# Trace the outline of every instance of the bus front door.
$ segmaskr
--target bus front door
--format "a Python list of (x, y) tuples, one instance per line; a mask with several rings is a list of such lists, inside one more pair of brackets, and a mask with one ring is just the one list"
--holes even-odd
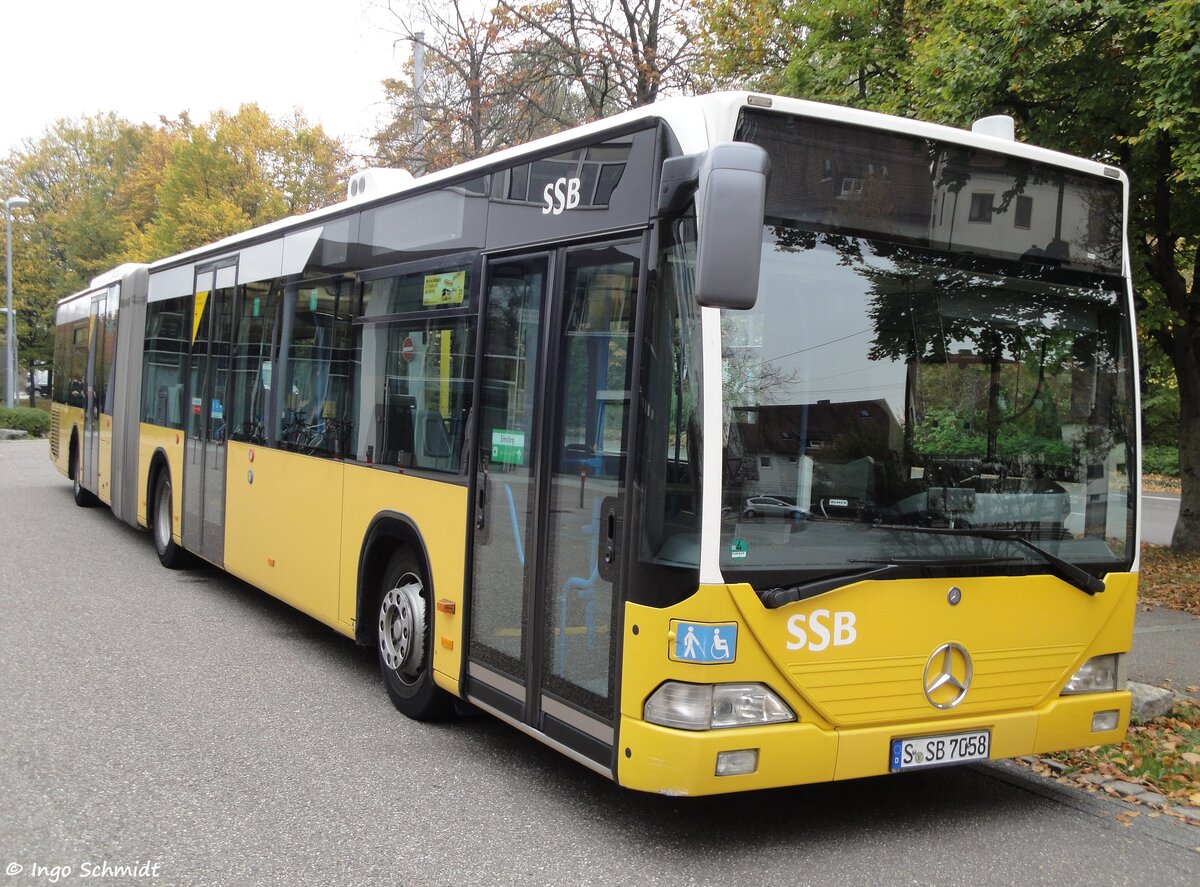
[(227, 383), (233, 327), (233, 308), (236, 265), (225, 266), (197, 272), (196, 277), (188, 381), (189, 403), (183, 474), (182, 534), (184, 547), (218, 566), (224, 565), (224, 522)]
[(537, 256), (491, 260), (487, 272), (473, 559), (468, 693), (473, 700), (539, 731), (605, 768), (611, 766), (616, 696), (615, 673), (620, 531), (626, 475), (634, 311), (639, 285), (642, 244), (637, 240), (567, 249)]

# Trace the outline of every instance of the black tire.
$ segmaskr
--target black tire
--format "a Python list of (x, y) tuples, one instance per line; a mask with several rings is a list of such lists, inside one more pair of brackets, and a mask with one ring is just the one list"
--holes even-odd
[(82, 460), (79, 445), (72, 445), (71, 450), (73, 493), (75, 504), (80, 507), (93, 507), (97, 502), (96, 497), (82, 486)]
[(443, 719), (453, 713), (453, 697), (435, 684), (432, 674), (432, 643), (433, 599), (423, 569), (412, 553), (406, 549), (400, 549), (392, 555), (385, 570), (376, 603), (376, 651), (387, 694), (397, 709), (409, 718), (424, 721)]
[(169, 470), (164, 467), (156, 474), (154, 486), (153, 505), (150, 523), (150, 528), (157, 554), (162, 565), (170, 569), (178, 569), (186, 565), (188, 559), (186, 551), (173, 541), (173, 494)]
[(752, 509), (746, 509), (743, 513), (744, 518), (753, 518), (757, 516), (757, 513)]

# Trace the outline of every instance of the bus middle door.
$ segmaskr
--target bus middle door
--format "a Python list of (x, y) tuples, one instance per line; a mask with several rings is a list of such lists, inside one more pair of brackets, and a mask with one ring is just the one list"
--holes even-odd
[(227, 385), (232, 337), (236, 264), (227, 264), (196, 273), (188, 380), (189, 404), (183, 468), (182, 536), (185, 548), (222, 567), (224, 556), (224, 507), (225, 493)]
[(91, 296), (88, 324), (88, 354), (86, 368), (84, 416), (81, 445), (82, 487), (95, 493), (99, 493), (99, 436), (101, 405), (104, 393), (96, 389), (102, 382), (103, 373), (100, 365), (104, 359), (106, 324), (106, 309), (108, 289)]

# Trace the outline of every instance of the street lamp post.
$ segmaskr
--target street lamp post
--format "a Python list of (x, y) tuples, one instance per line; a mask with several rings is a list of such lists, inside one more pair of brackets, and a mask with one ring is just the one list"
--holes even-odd
[(28, 199), (18, 196), (13, 196), (4, 201), (6, 219), (7, 239), (6, 268), (7, 299), (6, 306), (6, 406), (11, 410), (14, 406), (14, 384), (17, 367), (16, 360), (15, 313), (13, 309), (12, 280), (12, 209), (30, 205)]

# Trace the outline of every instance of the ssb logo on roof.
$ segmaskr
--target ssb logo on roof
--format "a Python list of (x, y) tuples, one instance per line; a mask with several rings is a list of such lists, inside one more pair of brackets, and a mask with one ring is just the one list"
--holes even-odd
[(567, 210), (576, 208), (580, 202), (580, 190), (581, 180), (577, 178), (559, 178), (554, 182), (546, 185), (543, 193), (544, 205), (542, 213), (558, 215)]

